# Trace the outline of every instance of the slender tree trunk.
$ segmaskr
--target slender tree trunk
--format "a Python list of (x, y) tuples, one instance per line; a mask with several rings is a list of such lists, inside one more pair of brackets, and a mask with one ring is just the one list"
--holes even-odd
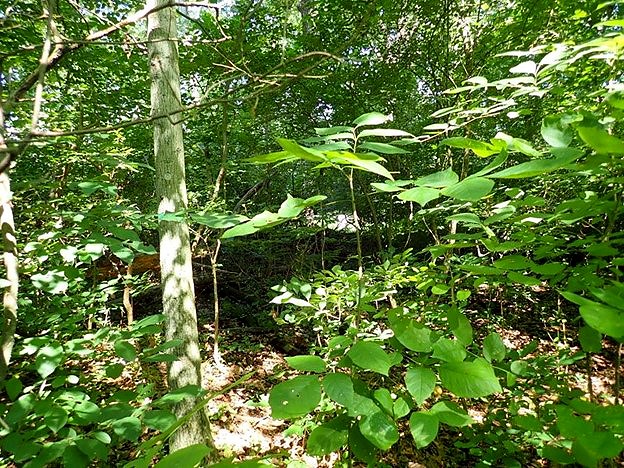
[(17, 249), (11, 199), (10, 179), (5, 171), (0, 176), (0, 225), (2, 238), (3, 256), (6, 279), (8, 283), (4, 290), (3, 311), (1, 326), (0, 345), (1, 349), (0, 358), (0, 385), (4, 380), (7, 374), (14, 342), (14, 336), (16, 328), (17, 316), (18, 273), (17, 264)]
[[(173, 113), (181, 108), (180, 83), (178, 62), (176, 18), (174, 8), (162, 8), (148, 16), (148, 46), (152, 81), (151, 90), (152, 115), (169, 115), (154, 121), (154, 143), (156, 174), (156, 190), (160, 199), (159, 214), (184, 211), (187, 207), (183, 137), (180, 115)], [(186, 221), (159, 221), (161, 278), (166, 340), (181, 340), (181, 344), (172, 350), (179, 358), (170, 365), (168, 375), (170, 388), (175, 389), (190, 385), (201, 385), (200, 356), (192, 270), (189, 230)], [(174, 451), (195, 444), (202, 443), (213, 446), (207, 414), (203, 410), (197, 412), (188, 423), (175, 432), (170, 441), (170, 450)], [(186, 414), (196, 404), (190, 398), (177, 405), (175, 412), (178, 419)], [(166, 4), (168, 0), (147, 0), (147, 6), (154, 8)]]

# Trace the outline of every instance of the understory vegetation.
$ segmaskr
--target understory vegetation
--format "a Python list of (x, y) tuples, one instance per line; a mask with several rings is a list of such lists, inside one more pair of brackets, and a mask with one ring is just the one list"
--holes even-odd
[[(453, 466), (619, 466), (624, 460), (624, 415), (621, 360), (624, 337), (624, 108), (622, 3), (618, 1), (365, 1), (264, 0), (219, 2), (21, 0), (0, 5), (0, 209), (4, 259), (0, 281), (4, 294), (0, 388), (0, 466), (250, 467)], [(159, 155), (166, 143), (176, 141), (174, 130), (183, 133), (175, 162)], [(172, 107), (164, 114), (158, 82), (172, 89)], [(171, 306), (176, 301), (189, 319), (180, 320)], [(157, 50), (165, 42), (176, 53)]]

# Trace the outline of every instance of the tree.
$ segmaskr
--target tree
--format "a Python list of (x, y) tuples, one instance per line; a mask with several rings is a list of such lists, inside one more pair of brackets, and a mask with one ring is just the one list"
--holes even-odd
[[(176, 16), (166, 0), (149, 0), (146, 4), (154, 9), (148, 17), (148, 48), (152, 81), (151, 90), (152, 115), (157, 118), (154, 122), (154, 142), (157, 194), (160, 200), (158, 212), (161, 219), (159, 224), (161, 279), (163, 312), (166, 317), (165, 330), (167, 341), (175, 341), (180, 343), (172, 350), (178, 359), (170, 365), (168, 373), (169, 384), (172, 389), (179, 389), (189, 385), (201, 386), (200, 359), (189, 232), (186, 220), (166, 220), (167, 214), (185, 211), (188, 204), (186, 188), (183, 135), (180, 113), (175, 113), (182, 108), (178, 62)], [(212, 445), (208, 419), (204, 411), (200, 410), (170, 438), (170, 450), (174, 451), (194, 444), (205, 443)], [(174, 411), (179, 419), (189, 412), (196, 403), (190, 398), (179, 403)]]

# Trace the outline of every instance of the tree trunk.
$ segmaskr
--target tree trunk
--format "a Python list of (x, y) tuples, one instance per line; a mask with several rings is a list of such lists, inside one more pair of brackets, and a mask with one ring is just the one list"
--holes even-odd
[(6, 377), (14, 343), (14, 336), (16, 328), (17, 314), (18, 275), (17, 264), (17, 251), (11, 200), (10, 180), (5, 170), (0, 176), (0, 226), (6, 279), (8, 283), (4, 290), (3, 311), (1, 326), (0, 345), (1, 349), (0, 358), (0, 386)]
[[(160, 200), (158, 214), (181, 212), (187, 209), (187, 195), (185, 181), (184, 151), (181, 115), (176, 113), (181, 107), (175, 10), (169, 7), (159, 9), (168, 0), (147, 0), (147, 6), (158, 10), (148, 16), (148, 45), (152, 83), (151, 88), (152, 115), (167, 115), (154, 121), (154, 139), (157, 195)], [(186, 221), (163, 221), (159, 222), (161, 279), (165, 319), (165, 334), (167, 340), (181, 340), (181, 344), (172, 350), (178, 359), (170, 365), (168, 373), (169, 386), (172, 390), (189, 385), (201, 385), (200, 356), (192, 270), (189, 231)], [(174, 451), (195, 444), (202, 443), (213, 446), (207, 414), (203, 410), (196, 413), (187, 424), (174, 433), (170, 441), (170, 450)], [(181, 418), (195, 405), (195, 401), (187, 399), (175, 407), (176, 417)]]

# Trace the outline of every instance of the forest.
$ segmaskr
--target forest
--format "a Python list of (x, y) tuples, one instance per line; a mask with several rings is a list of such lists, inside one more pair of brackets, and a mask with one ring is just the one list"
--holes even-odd
[(367, 467), (612, 467), (624, 465), (624, 397), (622, 388), (624, 323), (624, 0), (0, 0), (0, 284), (3, 296), (0, 336), (0, 467)]

